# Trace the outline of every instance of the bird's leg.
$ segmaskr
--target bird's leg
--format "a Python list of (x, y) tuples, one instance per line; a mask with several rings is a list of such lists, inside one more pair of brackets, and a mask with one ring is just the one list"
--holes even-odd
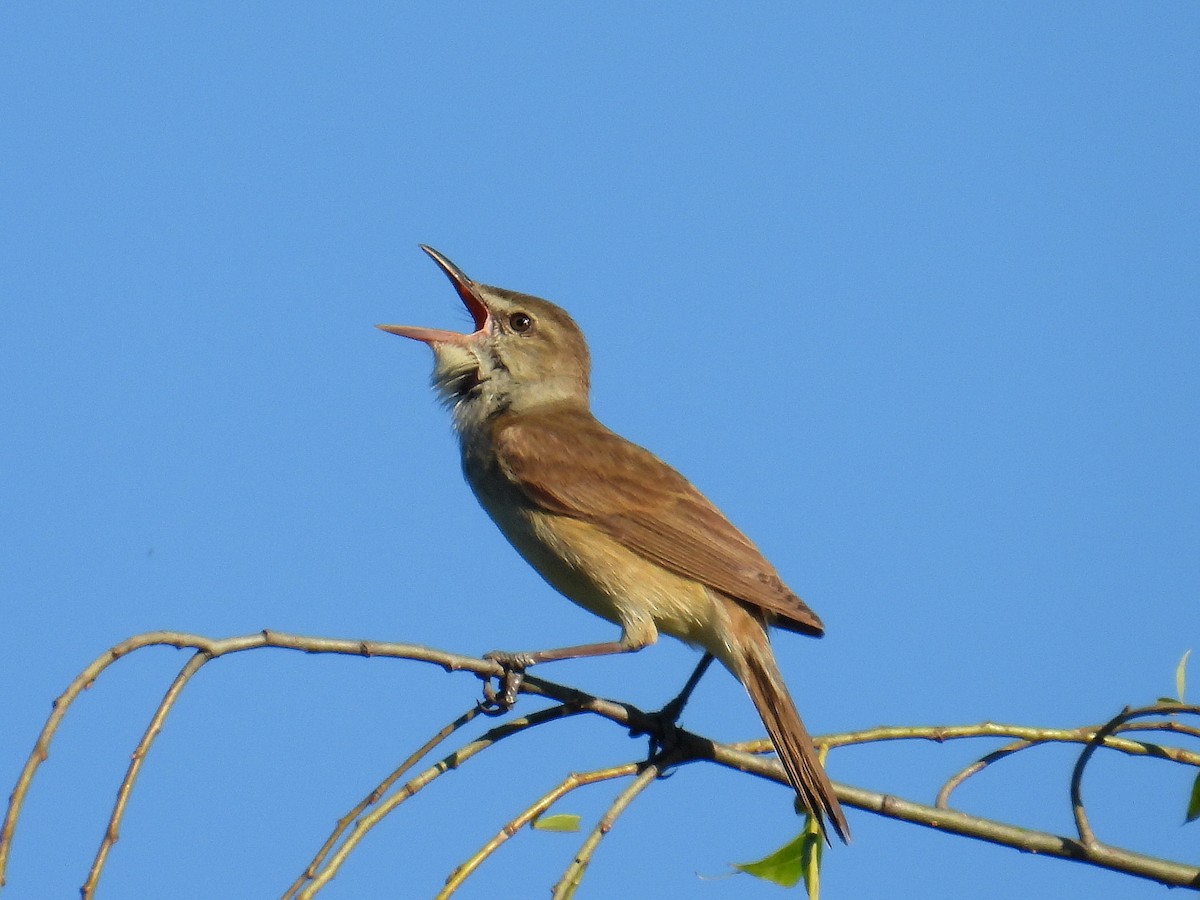
[(644, 644), (634, 646), (624, 638), (622, 640), (589, 644), (531, 652), (518, 652), (492, 651), (484, 654), (484, 658), (497, 663), (504, 671), (500, 677), (498, 689), (492, 687), (490, 680), (484, 682), (484, 700), (481, 706), (484, 712), (493, 715), (503, 714), (513, 707), (526, 669), (538, 663), (632, 652), (640, 649)]
[(711, 653), (706, 652), (678, 695), (656, 712), (648, 714), (643, 725), (631, 730), (631, 737), (646, 733), (649, 737), (649, 758), (652, 760), (670, 752), (674, 747), (678, 738), (676, 724), (691, 695), (714, 659)]
[(672, 723), (677, 722), (692, 694), (714, 659), (711, 653), (706, 652), (678, 695), (660, 709), (657, 715)]

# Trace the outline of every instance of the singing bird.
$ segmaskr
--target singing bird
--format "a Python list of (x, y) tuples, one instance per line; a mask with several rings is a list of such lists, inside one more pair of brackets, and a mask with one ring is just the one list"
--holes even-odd
[(421, 245), (452, 283), (475, 323), (471, 334), (411, 326), (379, 325), (382, 330), (426, 343), (434, 353), (433, 385), (451, 412), (460, 447), (464, 474), (479, 502), (520, 555), (553, 587), (583, 608), (621, 627), (620, 640), (525, 654), (495, 654), (518, 668), (544, 661), (641, 650), (664, 632), (714, 656), (743, 684), (762, 719), (792, 787), (828, 837), (828, 825), (845, 841), (850, 828), (782, 677), (768, 639), (769, 625), (818, 638), (824, 631), (819, 617), (787, 586), (752, 542), (682, 475), (648, 451), (609, 430), (592, 415), (589, 405), (590, 358), (582, 331), (565, 311), (544, 299), (474, 282), (440, 252)]

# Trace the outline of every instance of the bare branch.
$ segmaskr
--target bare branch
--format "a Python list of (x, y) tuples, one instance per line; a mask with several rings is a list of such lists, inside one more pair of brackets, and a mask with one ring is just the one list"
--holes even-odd
[(380, 803), (369, 813), (360, 817), (343, 842), (329, 857), (325, 865), (314, 873), (309, 884), (302, 889), (297, 896), (301, 900), (311, 900), (318, 890), (333, 878), (350, 853), (372, 828), (394, 809), (445, 773), (456, 769), (469, 759), (506, 738), (551, 721), (578, 714), (579, 710), (564, 706), (555, 706), (501, 724), (441, 760), (408, 782)]
[[(129, 638), (99, 656), (76, 677), (53, 703), (52, 710), (16, 782), (0, 832), (0, 887), (4, 884), (4, 877), (19, 815), (36, 771), (48, 757), (50, 744), (67, 711), (80, 694), (109, 666), (134, 651), (151, 646), (169, 646), (181, 649), (194, 649), (209, 659), (233, 653), (268, 647), (306, 652), (408, 659), (436, 664), (448, 671), (469, 671), (480, 677), (495, 677), (502, 673), (500, 667), (491, 661), (448, 653), (417, 645), (298, 636), (265, 630), (259, 633), (218, 640), (198, 635), (167, 631), (151, 632)], [(109, 821), (114, 833), (106, 836), (99, 859), (101, 866), (108, 849), (116, 839), (115, 826), (123, 809), (123, 801), (119, 799), (114, 819)], [(173, 701), (159, 708), (164, 716)], [(146, 732), (151, 741), (158, 730), (152, 725), (153, 732)]]
[(591, 832), (553, 890), (552, 896), (553, 900), (565, 900), (573, 895), (602, 838), (610, 831), (617, 818), (621, 815), (631, 802), (659, 776), (660, 772), (658, 765), (647, 762), (638, 776), (628, 787), (619, 794)]
[[(1063, 735), (1042, 729), (1044, 735), (1039, 739), (1022, 739), (992, 751), (958, 772), (945, 782), (937, 796), (935, 806), (947, 809), (950, 794), (964, 781), (992, 764), (1028, 748), (1054, 742), (1093, 742), (1102, 726), (1088, 726)], [(1106, 735), (1102, 742), (1105, 747), (1133, 755), (1150, 755), (1189, 765), (1200, 765), (1200, 755), (1183, 749), (1136, 741), (1119, 740)], [(1160, 721), (1144, 723), (1123, 722), (1111, 729), (1111, 733), (1135, 731), (1153, 731), (1177, 733), (1200, 737), (1200, 730), (1173, 719), (1165, 719)], [(959, 737), (969, 735), (953, 735)]]
[[(1083, 804), (1081, 784), (1084, 770), (1098, 746), (1102, 745), (1113, 731), (1130, 720), (1146, 716), (1161, 715), (1166, 713), (1200, 715), (1200, 707), (1195, 706), (1155, 704), (1151, 706), (1134, 709), (1128, 707), (1100, 728), (1089, 741), (1077, 760), (1070, 780), (1070, 797), (1080, 842), (1089, 849), (1102, 848), (1090, 827)], [(1147, 745), (1155, 751), (1155, 755), (1166, 755), (1163, 748)]]
[(968, 778), (978, 773), (991, 764), (1015, 753), (1033, 746), (1037, 746), (1037, 742), (1026, 740), (1020, 740), (1001, 747), (987, 754), (955, 774), (943, 784), (936, 797), (935, 806), (940, 809), (945, 809), (949, 806), (948, 802), (951, 792)]
[(481, 712), (478, 704), (442, 728), (398, 766), (363, 799), (336, 823), (335, 828), (309, 864), (283, 895), (283, 900), (293, 898), (306, 882), (314, 878), (322, 862), (346, 830), (367, 807), (376, 803), (400, 776), (456, 731), (474, 719)]
[(447, 879), (445, 887), (435, 896), (434, 900), (442, 900), (451, 896), (474, 871), (505, 842), (516, 834), (520, 829), (534, 821), (565, 795), (581, 787), (603, 781), (635, 774), (638, 770), (638, 764), (630, 763), (585, 773), (573, 773), (503, 826), (497, 834), (467, 860), (453, 871)]
[[(1200, 752), (1121, 736), (1133, 731), (1200, 737), (1200, 728), (1180, 723), (1178, 715), (1200, 715), (1200, 707), (1163, 704), (1125, 711), (1103, 726), (1051, 729), (986, 722), (971, 725), (874, 728), (818, 738), (823, 749), (889, 740), (949, 740), (986, 737), (1012, 739), (948, 779), (933, 807), (846, 785), (835, 785), (841, 802), (873, 813), (1017, 849), (1091, 864), (1166, 884), (1200, 889), (1200, 868), (1103, 845), (1094, 836), (1083, 808), (1081, 782), (1087, 763), (1099, 747), (1200, 767)], [(453, 654), (418, 645), (308, 637), (267, 631), (220, 640), (173, 632), (156, 632), (132, 637), (99, 656), (78, 675), (56, 701), (16, 782), (0, 834), (0, 887), (19, 815), (37, 769), (47, 759), (51, 742), (71, 704), (114, 662), (143, 647), (168, 646), (196, 651), (172, 683), (150, 720), (121, 782), (105, 833), (82, 890), (85, 898), (93, 896), (106, 860), (119, 837), (121, 820), (145, 758), (186, 683), (204, 665), (220, 656), (261, 648), (400, 659), (436, 664), (448, 672), (466, 671), (483, 680), (502, 675), (501, 666), (489, 660)], [(310, 898), (332, 877), (365, 834), (386, 815), (431, 782), (501, 740), (541, 724), (585, 712), (600, 716), (635, 734), (652, 732), (658, 720), (632, 705), (608, 700), (529, 675), (520, 686), (520, 692), (555, 700), (559, 705), (505, 722), (453, 752), (384, 797), (401, 775), (477, 714), (473, 709), (442, 729), (400, 765), (344, 817), (285, 896)], [(945, 808), (953, 788), (995, 762), (1035, 745), (1051, 742), (1085, 743), (1071, 779), (1071, 798), (1080, 837), (1076, 839), (1025, 829)], [(556, 887), (559, 896), (570, 896), (604, 835), (631, 801), (665, 768), (703, 759), (786, 784), (779, 762), (760, 754), (772, 748), (763, 740), (725, 746), (679, 728), (674, 734), (671, 755), (639, 766), (625, 765), (569, 777), (506, 824), (496, 836), (452, 873), (441, 896), (448, 896), (500, 845), (564, 794), (585, 784), (639, 771), (639, 777), (619, 795), (591, 833)]]
[(103, 867), (109, 852), (119, 838), (119, 828), (132, 788), (151, 745), (161, 730), (166, 717), (186, 684), (211, 657), (203, 651), (199, 651), (186, 663), (174, 680), (155, 711), (145, 732), (131, 756), (131, 761), (119, 787), (117, 797), (105, 833), (81, 891), (82, 900), (90, 900), (94, 896)]
[[(883, 816), (1015, 849), (1089, 864), (1168, 885), (1200, 889), (1200, 867), (1161, 859), (1102, 845), (1089, 847), (1073, 839), (1011, 825), (953, 810), (942, 809), (835, 782), (834, 787), (840, 801), (847, 805)], [(785, 784), (785, 776), (776, 761), (724, 745), (714, 744), (713, 762)]]

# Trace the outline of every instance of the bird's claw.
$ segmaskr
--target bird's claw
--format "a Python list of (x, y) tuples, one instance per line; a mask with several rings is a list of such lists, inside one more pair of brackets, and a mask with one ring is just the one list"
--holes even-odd
[(669, 704), (657, 712), (646, 714), (643, 720), (630, 728), (630, 737), (636, 737), (644, 735), (648, 737), (649, 744), (647, 760), (653, 762), (673, 753), (680, 745), (680, 730), (676, 722), (679, 714), (679, 710), (673, 710)]
[(531, 656), (527, 654), (493, 651), (485, 654), (484, 658), (498, 664), (504, 671), (497, 678), (497, 687), (493, 686), (491, 676), (484, 680), (483, 692), (484, 698), (479, 705), (482, 712), (487, 715), (497, 716), (505, 714), (515, 705), (526, 667), (533, 664)]

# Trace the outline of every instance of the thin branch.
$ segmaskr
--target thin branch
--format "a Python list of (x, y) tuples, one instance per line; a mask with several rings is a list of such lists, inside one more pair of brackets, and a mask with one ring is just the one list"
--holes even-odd
[[(940, 808), (948, 808), (950, 794), (969, 778), (982, 771), (992, 764), (1026, 749), (1048, 743), (1067, 742), (1059, 736), (1045, 736), (1039, 739), (1023, 739), (997, 748), (954, 774), (944, 783), (937, 796), (935, 805)], [(1200, 765), (1200, 755), (1185, 750), (1141, 741), (1126, 741), (1106, 737), (1103, 742), (1105, 747), (1134, 755), (1149, 755), (1168, 759), (1179, 763)], [(1148, 723), (1124, 722), (1112, 729), (1111, 733), (1143, 732), (1150, 731), (1179, 733), (1200, 737), (1200, 730), (1171, 719)], [(1087, 726), (1076, 731), (1068, 742), (1092, 742), (1102, 726)]]
[(581, 787), (634, 774), (638, 771), (638, 764), (630, 763), (585, 773), (571, 773), (554, 788), (541, 797), (502, 827), (487, 843), (452, 872), (442, 890), (435, 896), (434, 900), (444, 900), (452, 895), (478, 867), (508, 840), (521, 830), (524, 826), (534, 821), (565, 795)]
[(400, 776), (456, 731), (474, 719), (481, 711), (478, 704), (443, 727), (398, 766), (364, 798), (335, 824), (335, 828), (309, 864), (283, 895), (283, 900), (293, 898), (306, 882), (312, 879), (330, 850), (336, 845), (341, 836), (366, 808), (378, 802)]
[[(987, 721), (974, 724), (947, 726), (884, 726), (823, 736), (815, 740), (832, 748), (873, 742), (918, 739), (942, 743), (949, 740), (994, 736), (1042, 742), (1084, 743), (1093, 739), (1099, 726), (1092, 725), (1067, 729), (1005, 724)], [(1155, 755), (1179, 763), (1200, 767), (1200, 753), (1173, 747), (1161, 747), (1151, 750), (1142, 742), (1110, 737), (1105, 738), (1103, 746), (1133, 755)], [(1169, 727), (1165, 721), (1161, 730), (1188, 733), (1187, 728)], [(1169, 710), (1164, 707), (1156, 707), (1161, 714)]]
[(891, 818), (1020, 850), (1089, 864), (1168, 885), (1200, 889), (1200, 868), (1103, 845), (1088, 847), (1072, 839), (1030, 829), (1022, 828), (951, 810), (942, 810), (887, 795), (842, 785), (836, 785), (839, 799), (854, 807)]
[(948, 808), (948, 801), (951, 793), (968, 778), (976, 774), (997, 761), (1015, 753), (1044, 742), (1035, 742), (1027, 740), (1019, 740), (992, 751), (956, 773), (947, 780), (937, 794), (935, 801), (935, 806), (940, 809)]
[(646, 763), (637, 778), (624, 790), (615, 799), (593, 829), (553, 890), (552, 900), (565, 900), (573, 895), (602, 838), (610, 831), (617, 818), (621, 815), (631, 802), (659, 776), (661, 770), (657, 764)]
[[(1109, 735), (1124, 723), (1136, 718), (1155, 715), (1174, 714), (1200, 715), (1200, 706), (1170, 705), (1156, 704), (1151, 706), (1132, 709), (1128, 707), (1100, 728), (1089, 741), (1077, 760), (1072, 773), (1070, 784), (1070, 798), (1080, 843), (1090, 850), (1105, 849), (1097, 840), (1090, 826), (1084, 807), (1081, 788), (1083, 772), (1097, 747), (1105, 743)], [(1160, 752), (1163, 748), (1154, 748)]]
[[(868, 812), (946, 832), (1020, 850), (1089, 864), (1168, 885), (1200, 889), (1200, 867), (1157, 858), (1103, 845), (1088, 847), (1077, 840), (1011, 825), (953, 810), (942, 809), (839, 783), (834, 783), (835, 792), (842, 803)], [(715, 743), (712, 760), (720, 765), (786, 784), (784, 773), (774, 760)]]
[(360, 817), (343, 842), (329, 857), (324, 866), (313, 874), (312, 881), (297, 894), (298, 900), (309, 900), (334, 877), (351, 852), (373, 827), (397, 807), (446, 772), (456, 769), (469, 759), (506, 738), (551, 721), (578, 714), (580, 710), (565, 706), (554, 706), (498, 725), (477, 739), (456, 750), (403, 785), (364, 816)]
[(197, 651), (181, 669), (156, 709), (141, 739), (131, 756), (130, 763), (119, 787), (116, 800), (104, 835), (81, 891), (82, 900), (90, 900), (94, 896), (102, 870), (110, 850), (119, 838), (120, 824), (135, 782), (152, 743), (161, 731), (167, 715), (176, 702), (186, 683), (212, 658), (202, 651)]
[[(417, 645), (307, 637), (265, 631), (256, 634), (219, 640), (173, 632), (157, 632), (132, 637), (98, 657), (79, 674), (56, 701), (13, 790), (0, 835), (0, 887), (19, 815), (36, 771), (48, 756), (50, 744), (72, 702), (111, 664), (140, 648), (159, 645), (193, 649), (198, 653), (182, 670), (152, 717), (118, 791), (117, 800), (85, 889), (93, 892), (104, 863), (119, 835), (120, 822), (143, 760), (187, 679), (211, 658), (264, 647), (316, 653), (387, 657), (432, 663), (448, 671), (468, 671), (482, 680), (502, 674), (499, 666), (488, 660), (452, 654)], [(839, 784), (835, 787), (842, 802), (874, 813), (1018, 849), (1080, 861), (1172, 885), (1200, 888), (1200, 869), (1098, 844), (1084, 818), (1079, 840), (1016, 827), (950, 810), (931, 807)], [(1086, 743), (1072, 784), (1073, 802), (1082, 811), (1079, 785), (1084, 766), (1099, 745), (1134, 755), (1148, 755), (1200, 767), (1200, 753), (1116, 736), (1119, 732), (1148, 730), (1198, 736), (1200, 729), (1179, 723), (1173, 716), (1200, 713), (1198, 707), (1154, 706), (1121, 715), (1102, 728), (1046, 729), (986, 722), (974, 725), (875, 728), (819, 738), (816, 743), (829, 747), (888, 740), (915, 739), (941, 741), (972, 737), (1009, 737), (1030, 745), (1052, 741)], [(523, 693), (547, 697), (564, 704), (497, 727), (408, 782), (367, 815), (360, 815), (370, 802), (342, 820), (305, 874), (313, 873), (313, 882), (299, 896), (311, 897), (336, 871), (359, 840), (384, 815), (435, 778), (508, 735), (552, 719), (583, 712), (596, 714), (636, 733), (652, 729), (655, 719), (633, 706), (604, 699), (529, 675), (520, 688)], [(676, 764), (703, 758), (782, 783), (786, 781), (777, 761), (748, 752), (771, 749), (765, 741), (723, 746), (679, 728)], [(603, 833), (641, 787), (627, 796), (624, 792), (581, 851), (576, 871), (581, 872)], [(1019, 751), (1016, 743), (985, 756), (988, 762)], [(1153, 715), (1163, 717), (1153, 722), (1133, 723), (1129, 718)], [(353, 830), (336, 850), (332, 847), (353, 821)], [(575, 884), (571, 869), (560, 885)], [(959, 781), (979, 769), (975, 763)]]
[[(48, 757), (51, 742), (70, 706), (110, 665), (137, 650), (152, 646), (168, 646), (180, 649), (193, 649), (211, 659), (234, 653), (268, 647), (306, 652), (406, 659), (437, 664), (448, 672), (469, 671), (481, 678), (496, 677), (502, 673), (501, 667), (491, 661), (443, 652), (419, 645), (300, 636), (265, 630), (258, 633), (224, 639), (214, 639), (199, 635), (166, 631), (152, 632), (134, 636), (116, 645), (98, 657), (74, 678), (63, 693), (53, 702), (51, 713), (43, 727), (11, 793), (5, 818), (0, 830), (0, 888), (5, 884), (5, 874), (19, 815), (37, 770)], [(570, 694), (570, 689), (561, 688), (561, 692)]]

